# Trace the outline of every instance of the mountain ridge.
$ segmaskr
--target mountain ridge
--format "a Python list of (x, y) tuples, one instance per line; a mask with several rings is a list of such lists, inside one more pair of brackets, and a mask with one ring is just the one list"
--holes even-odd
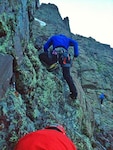
[[(1, 136), (1, 148), (9, 150), (13, 148), (18, 139), (26, 133), (42, 128), (46, 125), (52, 123), (61, 123), (66, 127), (67, 135), (70, 137), (80, 150), (99, 150), (108, 149), (112, 150), (112, 142), (113, 138), (112, 121), (113, 112), (111, 111), (113, 107), (112, 97), (113, 89), (112, 75), (113, 57), (113, 49), (108, 45), (98, 42), (91, 37), (87, 38), (82, 36), (71, 33), (69, 23), (69, 17), (62, 19), (59, 12), (58, 7), (52, 4), (43, 4), (38, 8), (36, 0), (22, 2), (21, 0), (15, 3), (17, 7), (14, 7), (13, 3), (6, 0), (7, 3), (3, 2), (0, 6), (1, 10), (0, 20), (0, 54), (5, 56), (8, 55), (12, 58), (11, 61), (5, 70), (4, 69), (5, 64), (7, 64), (7, 59), (3, 59), (3, 70), (0, 71), (1, 78), (7, 74), (1, 82), (1, 86), (0, 87), (3, 92), (0, 96), (0, 118), (1, 126), (0, 124)], [(50, 36), (61, 33), (64, 34), (78, 41), (80, 54), (78, 58), (73, 63), (71, 70), (72, 75), (78, 91), (78, 99), (74, 102), (69, 101), (69, 100), (65, 94), (65, 87), (68, 92), (68, 88), (65, 82), (62, 82), (62, 73), (58, 71), (51, 73), (47, 71), (45, 66), (43, 66), (39, 60), (38, 56), (43, 50), (43, 45)], [(101, 107), (98, 97), (101, 92), (103, 92), (107, 95), (107, 99), (103, 102), (103, 107)], [(33, 18), (36, 18), (46, 23), (46, 26), (42, 26)], [(7, 87), (3, 90), (3, 85), (7, 83)], [(12, 71), (7, 73), (11, 65)], [(71, 48), (69, 50), (73, 55), (73, 49)], [(14, 75), (12, 80), (11, 75)], [(0, 64), (2, 63), (0, 58)], [(12, 15), (5, 15), (10, 14)]]

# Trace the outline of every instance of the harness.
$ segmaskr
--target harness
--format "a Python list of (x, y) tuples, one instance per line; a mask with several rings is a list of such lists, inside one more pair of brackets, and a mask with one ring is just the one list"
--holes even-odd
[(69, 52), (65, 49), (60, 47), (61, 48), (57, 47), (59, 48), (55, 48), (52, 52), (52, 55), (56, 55), (57, 57), (57, 64), (59, 62), (60, 63), (62, 67), (71, 67), (71, 61), (70, 54), (67, 53)]

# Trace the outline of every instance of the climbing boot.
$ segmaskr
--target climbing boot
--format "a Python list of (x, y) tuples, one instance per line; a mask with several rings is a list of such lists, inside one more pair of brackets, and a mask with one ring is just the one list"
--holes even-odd
[(72, 92), (69, 96), (70, 98), (74, 100), (75, 99), (77, 98), (77, 92), (76, 95), (73, 95)]
[(53, 64), (48, 67), (48, 71), (52, 71), (57, 69), (58, 67), (58, 63), (55, 63)]

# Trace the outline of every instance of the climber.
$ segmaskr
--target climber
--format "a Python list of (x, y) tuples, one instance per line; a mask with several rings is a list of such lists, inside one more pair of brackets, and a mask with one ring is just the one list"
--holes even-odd
[(99, 97), (100, 101), (101, 99), (101, 104), (103, 104), (103, 101), (106, 96), (104, 95), (106, 94), (101, 93)]
[(62, 125), (50, 125), (43, 129), (33, 132), (27, 134), (20, 139), (17, 143), (14, 149), (15, 150), (77, 150), (77, 148), (74, 144), (67, 136), (65, 130)]
[[(56, 69), (58, 65), (58, 63), (61, 65), (64, 79), (65, 79), (69, 87), (70, 91), (70, 95), (69, 95), (72, 99), (76, 99), (77, 97), (77, 91), (75, 86), (73, 82), (73, 80), (70, 74), (70, 68), (72, 64), (72, 60), (71, 59), (70, 54), (68, 54), (68, 50), (69, 46), (73, 46), (74, 48), (74, 58), (76, 58), (79, 54), (78, 48), (78, 44), (77, 41), (74, 40), (65, 36), (66, 35), (58, 34), (60, 35), (55, 35), (48, 39), (48, 40), (44, 45), (44, 52), (39, 55), (39, 59), (42, 60), (40, 61), (48, 65), (49, 67), (49, 69), (47, 70), (52, 71), (54, 69)], [(52, 44), (52, 47), (53, 45), (51, 53), (49, 50), (48, 52), (48, 50)]]

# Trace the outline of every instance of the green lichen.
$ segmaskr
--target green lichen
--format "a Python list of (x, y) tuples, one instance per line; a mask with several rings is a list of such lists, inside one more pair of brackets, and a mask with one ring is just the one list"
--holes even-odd
[(9, 140), (11, 142), (16, 142), (18, 139), (17, 133), (14, 131), (11, 133), (12, 135)]
[(6, 36), (4, 38), (3, 42), (0, 44), (3, 46), (0, 46), (0, 52), (5, 53), (6, 53), (8, 46), (9, 48), (8, 43), (9, 43), (12, 32), (10, 24), (9, 25), (10, 20), (13, 20), (13, 16), (11, 15), (7, 15), (5, 12), (1, 14), (0, 17), (0, 21), (5, 32), (6, 32)]
[(19, 69), (17, 70), (21, 73), (20, 78), (20, 84), (21, 82), (24, 86), (24, 87), (28, 88), (26, 87), (31, 87), (31, 88), (35, 86), (36, 82), (36, 73), (32, 65), (32, 64), (27, 56), (25, 56), (21, 65)]

